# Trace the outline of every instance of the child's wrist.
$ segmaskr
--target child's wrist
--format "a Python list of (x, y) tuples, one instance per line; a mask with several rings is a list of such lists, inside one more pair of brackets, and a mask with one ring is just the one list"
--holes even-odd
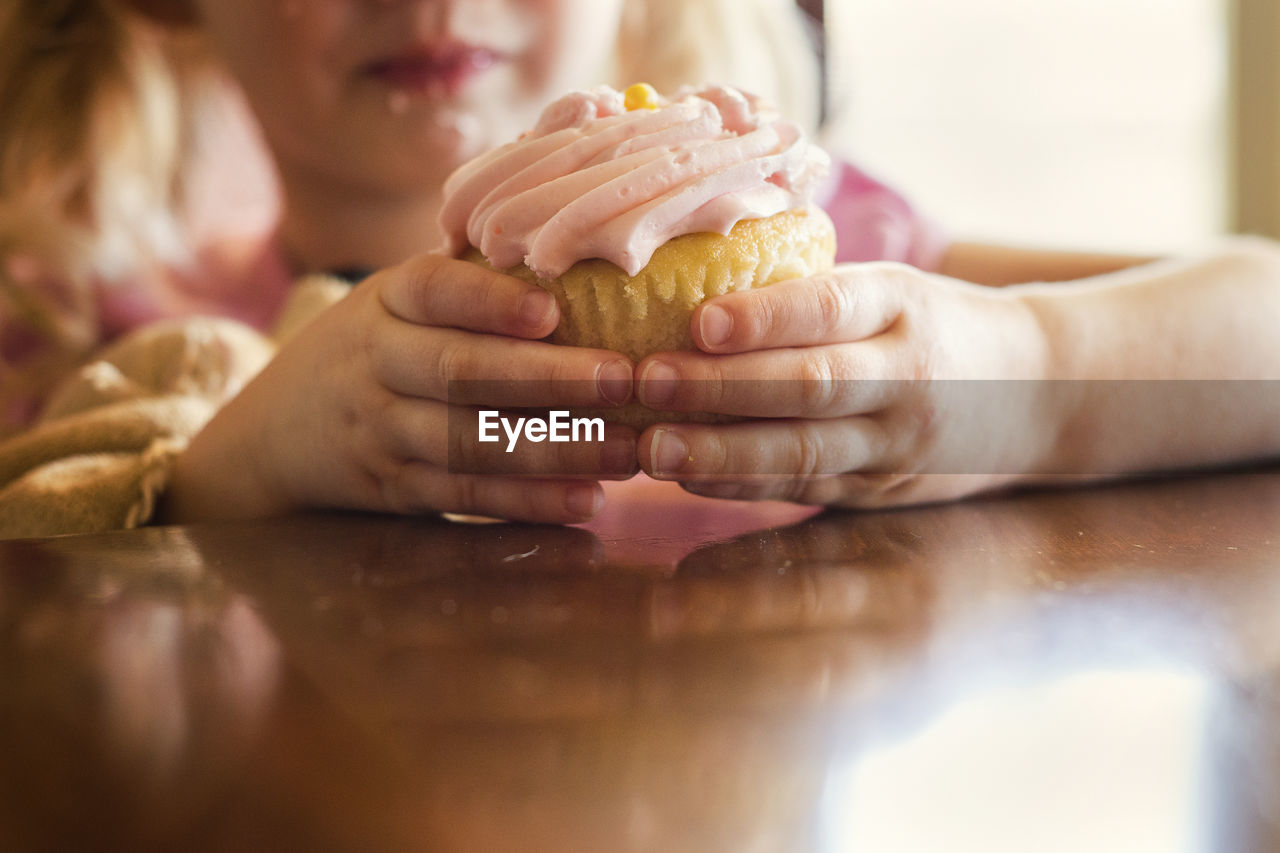
[(1033, 445), (1020, 481), (1032, 482), (1065, 477), (1071, 464), (1074, 428), (1081, 405), (1081, 383), (1071, 382), (1074, 354), (1064, 341), (1063, 334), (1066, 327), (1060, 305), (1052, 293), (1030, 288), (1011, 288), (1004, 292), (1016, 308), (1018, 317), (1014, 350), (1018, 362), (1011, 365), (1014, 380), (1025, 383), (1028, 412), (1025, 435)]
[(287, 503), (266, 484), (252, 448), (235, 449), (237, 442), (227, 445), (228, 436), (218, 434), (223, 425), (216, 416), (175, 459), (167, 486), (157, 505), (155, 519), (158, 523), (184, 523), (218, 519), (264, 517), (282, 513)]

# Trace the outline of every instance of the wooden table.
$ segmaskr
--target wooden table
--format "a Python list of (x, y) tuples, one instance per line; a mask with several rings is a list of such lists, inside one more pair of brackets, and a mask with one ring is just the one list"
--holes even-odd
[(614, 489), (607, 513), (587, 528), (533, 527), (332, 514), (248, 524), (175, 527), (0, 544), (0, 850), (57, 849), (552, 851), (1279, 851), (1280, 843), (1280, 472), (1273, 469), (1013, 496), (895, 512), (845, 513), (702, 500), (651, 482)]

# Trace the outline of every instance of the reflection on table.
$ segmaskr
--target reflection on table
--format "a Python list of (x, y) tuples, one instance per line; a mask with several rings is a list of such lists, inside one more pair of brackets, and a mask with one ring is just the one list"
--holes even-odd
[(1280, 804), (1280, 473), (1264, 471), (1021, 495), (896, 512), (852, 513), (707, 501), (649, 481), (617, 492), (606, 515), (587, 527), (545, 527), (320, 514), (251, 524), (188, 526), (0, 545), (0, 849), (113, 848), (525, 851), (1280, 850), (1274, 807)]

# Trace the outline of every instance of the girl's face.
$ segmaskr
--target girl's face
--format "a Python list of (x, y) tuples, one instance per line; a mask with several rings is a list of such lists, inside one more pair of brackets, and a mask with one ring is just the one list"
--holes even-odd
[(613, 48), (623, 0), (196, 0), (200, 23), (218, 53), (241, 82), (286, 178), (308, 175), (348, 186), (353, 194), (435, 191), (451, 169), (478, 153), (505, 142), (533, 125), (542, 107), (565, 90), (595, 85)]

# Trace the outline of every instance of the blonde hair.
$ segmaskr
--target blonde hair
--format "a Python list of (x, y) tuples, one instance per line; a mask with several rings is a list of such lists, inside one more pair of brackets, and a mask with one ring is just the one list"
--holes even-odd
[(15, 0), (0, 10), (0, 139), (0, 257), (18, 252), (36, 256), (43, 266), (73, 278), (88, 276), (116, 277), (137, 264), (139, 257), (175, 261), (183, 252), (173, 215), (182, 145), (179, 86), (157, 30), (111, 2), (96, 0)]
[(617, 87), (644, 80), (664, 92), (682, 85), (716, 82), (729, 84), (762, 96), (773, 102), (782, 112), (812, 132), (816, 131), (821, 108), (820, 72), (813, 37), (795, 0), (626, 0), (611, 82)]

